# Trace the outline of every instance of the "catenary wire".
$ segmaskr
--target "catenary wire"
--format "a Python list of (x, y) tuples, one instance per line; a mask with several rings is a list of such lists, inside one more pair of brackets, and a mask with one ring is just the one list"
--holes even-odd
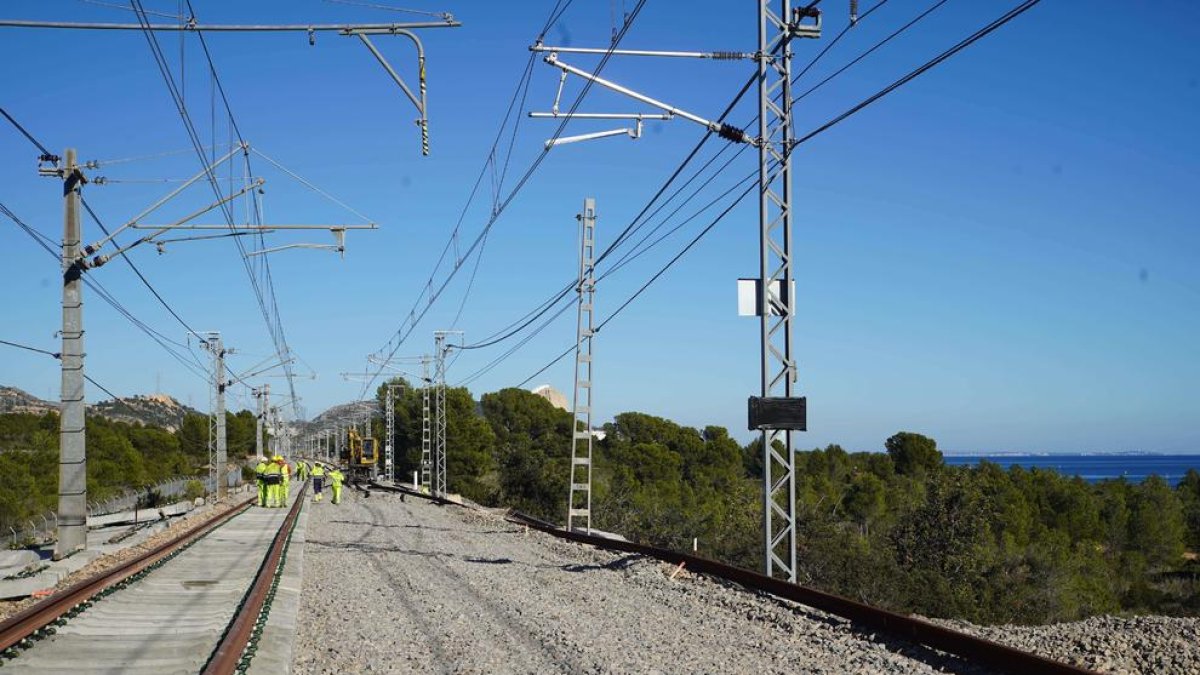
[[(796, 141), (793, 148), (819, 135), (941, 63), (1015, 18), (1037, 4), (1041, 0), (1026, 0), (963, 40), (866, 99)], [(601, 323), (595, 329), (596, 333), (613, 319), (648, 288), (720, 221), (737, 202), (735, 202), (716, 220), (698, 234), (692, 241)], [(573, 345), (516, 386), (521, 387), (559, 361), (576, 348)], [(737, 201), (741, 201), (750, 191), (746, 191)]]
[[(59, 353), (27, 345), (6, 340), (0, 339), (0, 344), (44, 355), (48, 355), (55, 359), (61, 359), (61, 354)], [(130, 410), (136, 412), (126, 403), (120, 398), (89, 375), (85, 373), (83, 376), (88, 382), (95, 386), (108, 395), (116, 402), (120, 403)]]
[[(123, 249), (119, 253), (143, 284), (166, 310), (170, 313), (172, 317), (190, 333), (194, 335), (199, 335), (163, 297), (155, 287), (154, 287)], [(79, 200), (91, 218), (106, 236), (111, 236), (111, 233), (92, 208), (81, 195)], [(118, 250), (122, 248), (117, 240), (113, 237), (113, 244)]]
[[(497, 174), (495, 167), (497, 149), (514, 109), (523, 108), (525, 97), (528, 92), (534, 67), (536, 62), (536, 53), (531, 51), (521, 77), (518, 81), (490, 148), (481, 167), (473, 186), (454, 226), (437, 260), (424, 288), (432, 288), (432, 283), (447, 255), (457, 244), (461, 227), (489, 168), (492, 169), (493, 179)], [(513, 126), (512, 134), (505, 160), (504, 168), (500, 173), (499, 183), (493, 185), (492, 213), (495, 214), (498, 202), (498, 191), (502, 186), (511, 158), (520, 118), (519, 115)], [(536, 41), (540, 41), (571, 4), (572, 0), (557, 0), (540, 32)], [(462, 258), (456, 255), (455, 269), (451, 273), (455, 272), (462, 263)], [(411, 318), (423, 295), (418, 297), (409, 315)], [(477, 257), (473, 278), (479, 265)], [(521, 106), (517, 106), (518, 95), (521, 97)], [(465, 293), (460, 310), (467, 300)]]
[[(205, 171), (209, 183), (218, 199), (222, 198), (221, 188), (203, 150), (203, 146), (179, 89), (176, 85), (156, 36), (149, 26), (141, 0), (130, 0), (138, 12), (138, 19), (153, 55), (182, 120), (191, 142)], [(283, 330), (268, 259), (261, 262), (268, 293), (264, 292), (240, 238), (234, 239), (269, 333), (280, 357), (289, 352)], [(196, 30), (207, 61), (213, 86), (219, 92), (226, 111), (229, 126), (236, 134), (244, 149), (246, 144), (233, 113), (202, 31)], [(293, 403), (297, 398), (291, 368), (284, 366)], [(220, 209), (230, 227), (234, 226), (233, 214), (228, 204), (220, 203)], [(250, 174), (248, 152), (243, 152), (247, 173)], [(195, 17), (194, 8), (188, 0), (188, 10)], [(270, 295), (269, 309), (266, 294)], [(260, 209), (255, 209), (255, 215), (260, 213)], [(252, 191), (252, 199), (258, 200)]]
[(0, 339), (0, 344), (28, 351), (51, 356), (55, 358), (59, 358), (60, 354), (56, 352), (53, 352), (35, 347), (6, 340)]
[(900, 87), (918, 77), (997, 29), (1039, 3), (1041, 0), (1027, 0), (960, 42), (856, 105), (795, 141), (794, 145), (798, 146), (810, 140), (886, 96)]
[[(122, 250), (121, 255), (142, 282), (151, 292), (155, 297), (181, 325), (190, 332), (195, 332), (166, 301), (126, 254)], [(25, 137), (45, 154), (49, 154), (44, 145), (21, 125), (6, 111), (0, 108), (4, 115)], [(81, 195), (79, 200), (85, 209), (100, 228), (108, 235), (109, 231), (91, 207)], [(3, 209), (6, 215), (30, 234), (41, 234), (24, 224), (9, 208), (4, 205)], [(58, 258), (58, 254), (51, 248), (47, 247), (48, 252)], [(114, 245), (120, 249), (119, 244), (114, 239)]]
[[(172, 340), (136, 317), (122, 304), (97, 280), (84, 276), (81, 280), (96, 294), (122, 316), (154, 341), (188, 370), (204, 379), (208, 377), (196, 369), (194, 365), (181, 356), (175, 347), (185, 350), (187, 346)], [(57, 261), (61, 261), (61, 253), (55, 250), (53, 240), (28, 225), (5, 205), (0, 202), (0, 212), (25, 232), (46, 251), (48, 255)]]
[[(503, 201), (495, 205), (491, 216), (466, 252), (436, 290), (429, 297), (424, 307), (418, 315), (410, 310), (407, 333), (403, 323), (395, 334), (395, 345), (382, 361), (386, 362), (395, 354), (408, 336), (433, 305), (436, 300), (449, 284), (466, 259), (470, 257), (507, 207), (513, 201), (530, 179), (547, 156), (548, 148), (543, 148)], [(645, 0), (639, 0), (619, 33), (592, 74), (597, 74), (604, 68), (620, 41), (632, 26), (634, 21), (645, 4)], [(552, 138), (560, 138), (571, 116), (577, 109), (591, 89), (593, 83), (590, 79), (583, 87), (574, 100), (570, 109), (553, 134)], [(382, 372), (383, 367), (381, 364), (370, 379), (365, 382), (360, 399)], [(417, 306), (421, 303), (425, 293), (418, 297)]]
[(878, 42), (838, 69), (815, 84), (807, 90), (793, 99), (793, 104), (805, 98), (861, 61), (875, 51), (881, 48), (893, 39), (925, 18), (944, 5), (949, 0), (939, 0), (923, 12)]
[[(642, 228), (696, 179), (729, 148), (730, 144), (724, 146), (643, 220), (647, 212), (710, 138), (712, 133), (706, 132), (691, 152), (640, 212), (597, 259), (597, 265)], [(677, 206), (675, 210), (644, 236), (610, 268), (599, 276), (600, 281), (660, 243), (692, 219), (689, 219), (670, 229), (666, 234), (643, 247), (643, 243), (663, 227), (684, 206), (698, 195), (698, 190)], [(808, 62), (791, 81), (794, 86), (805, 73), (810, 71), (856, 24), (847, 24), (830, 43)], [(502, 330), (504, 339), (514, 335), (554, 307), (543, 304), (526, 316)], [(722, 123), (758, 77), (753, 74), (719, 118)], [(860, 22), (881, 8), (889, 0), (881, 0), (859, 16)], [(502, 340), (493, 339), (499, 332), (479, 343), (480, 347), (489, 346)], [(885, 42), (908, 29), (914, 22), (893, 33)], [(758, 119), (756, 115), (741, 128), (747, 129)], [(732, 159), (727, 161), (718, 171), (722, 171), (732, 163)], [(565, 297), (564, 293), (555, 296), (555, 303)], [(740, 155), (749, 146), (742, 146), (735, 155)], [(513, 325), (521, 324), (517, 330), (509, 330)], [(568, 289), (578, 282), (568, 282)], [(881, 46), (877, 44), (871, 51)], [(711, 182), (711, 177), (705, 183)]]
[(0, 113), (28, 140), (39, 149), (44, 156), (52, 156), (51, 152), (17, 121), (12, 117), (4, 107), (0, 106)]

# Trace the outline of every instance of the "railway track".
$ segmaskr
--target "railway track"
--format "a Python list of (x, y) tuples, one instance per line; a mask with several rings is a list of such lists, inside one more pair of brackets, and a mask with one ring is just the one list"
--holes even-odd
[(306, 484), (297, 491), (291, 509), (257, 509), (247, 500), (134, 559), (82, 581), (0, 623), (0, 673), (156, 673), (198, 672), (218, 674), (243, 672), (253, 658), (295, 522), (305, 501)]
[[(510, 512), (507, 518), (510, 522), (538, 530), (562, 539), (591, 545), (606, 550), (648, 556), (737, 584), (745, 588), (788, 599), (844, 618), (883, 633), (960, 657), (967, 662), (1004, 672), (1063, 675), (1080, 675), (1094, 672), (916, 618), (900, 614), (827, 593), (700, 557), (622, 540), (566, 531), (554, 525), (518, 512)], [(439, 503), (456, 503), (430, 496), (404, 487), (372, 482), (373, 489), (415, 496)]]

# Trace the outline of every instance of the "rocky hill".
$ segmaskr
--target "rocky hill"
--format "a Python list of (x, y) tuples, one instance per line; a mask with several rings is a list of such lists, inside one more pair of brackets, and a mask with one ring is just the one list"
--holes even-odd
[(349, 418), (359, 417), (367, 412), (377, 416), (380, 406), (374, 399), (366, 399), (366, 400), (336, 405), (331, 407), (307, 422), (294, 423), (298, 432), (303, 433), (309, 430), (320, 429), (331, 425), (336, 421), (344, 421)]
[[(173, 431), (179, 429), (186, 414), (202, 414), (167, 395), (155, 394), (104, 400), (88, 407), (88, 414), (103, 416), (111, 420), (157, 426)], [(25, 413), (41, 415), (59, 409), (59, 403), (43, 400), (15, 387), (0, 386), (0, 414)]]
[(51, 411), (58, 411), (59, 404), (55, 402), (45, 401), (17, 388), (4, 386), (0, 386), (0, 414), (25, 413), (41, 415)]
[(115, 421), (134, 422), (161, 427), (173, 432), (180, 427), (186, 414), (203, 414), (182, 404), (170, 396), (159, 394), (151, 394), (105, 400), (90, 406), (89, 412)]

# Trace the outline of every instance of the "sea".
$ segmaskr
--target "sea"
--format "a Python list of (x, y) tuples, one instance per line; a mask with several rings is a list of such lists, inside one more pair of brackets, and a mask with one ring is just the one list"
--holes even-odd
[(1157, 475), (1175, 486), (1184, 476), (1188, 470), (1194, 468), (1200, 471), (1200, 455), (1170, 454), (1099, 454), (1020, 454), (986, 455), (946, 455), (945, 463), (951, 465), (973, 465), (985, 460), (1006, 467), (1017, 465), (1028, 468), (1052, 469), (1064, 475), (1081, 477), (1089, 482), (1095, 482), (1123, 477), (1128, 481), (1136, 483), (1152, 475)]

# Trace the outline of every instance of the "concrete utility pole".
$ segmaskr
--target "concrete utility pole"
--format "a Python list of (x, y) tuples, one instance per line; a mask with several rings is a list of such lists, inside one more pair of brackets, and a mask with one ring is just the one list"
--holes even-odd
[(269, 394), (270, 388), (268, 383), (260, 389), (254, 389), (253, 394), (257, 401), (256, 428), (256, 450), (257, 456), (264, 457), (263, 436), (266, 412), (269, 401)]
[(591, 510), (592, 454), (593, 440), (591, 429), (593, 358), (595, 280), (594, 276), (595, 252), (595, 200), (587, 197), (582, 213), (577, 217), (580, 225), (580, 242), (577, 326), (577, 338), (574, 380), (572, 445), (567, 512), (567, 531), (575, 530), (579, 521), (587, 533), (591, 534)]
[(227, 444), (225, 405), (225, 355), (233, 351), (225, 349), (219, 332), (209, 332), (202, 344), (212, 354), (213, 364), (213, 389), (209, 443), (210, 478), (213, 485), (213, 492), (217, 500), (224, 498), (227, 492), (226, 482)]
[(281, 453), (279, 437), (278, 416), (278, 407), (267, 407), (267, 427), (268, 455), (272, 457)]
[(87, 180), (76, 165), (76, 150), (70, 148), (65, 151), (65, 161), (60, 174), (63, 180), (64, 212), (64, 233), (62, 245), (63, 288), (62, 293), (60, 449), (59, 472), (58, 534), (54, 555), (57, 560), (87, 547), (87, 497), (84, 371), (82, 274), (81, 256), (80, 187)]

